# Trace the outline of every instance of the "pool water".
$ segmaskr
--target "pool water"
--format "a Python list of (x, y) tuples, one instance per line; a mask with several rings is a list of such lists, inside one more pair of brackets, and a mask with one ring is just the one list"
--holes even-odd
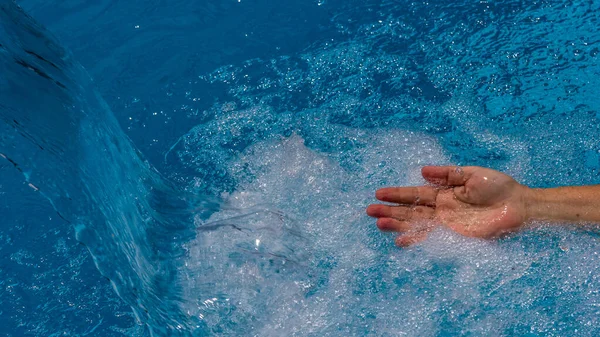
[(0, 211), (0, 334), (8, 336), (451, 336), (597, 336), (600, 332), (600, 243), (596, 228), (558, 227), (548, 223), (499, 241), (480, 241), (439, 229), (420, 245), (402, 250), (393, 246), (393, 236), (379, 232), (363, 209), (374, 200), (374, 190), (382, 186), (423, 184), (419, 167), (429, 164), (482, 165), (506, 172), (525, 184), (538, 187), (600, 183), (599, 85), (600, 3), (585, 1), (288, 1), (280, 3), (265, 0), (96, 2), (19, 0), (0, 0)]

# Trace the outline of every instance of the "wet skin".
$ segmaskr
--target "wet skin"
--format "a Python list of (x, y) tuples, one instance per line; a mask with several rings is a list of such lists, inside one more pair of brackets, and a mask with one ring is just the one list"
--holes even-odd
[(529, 220), (527, 202), (530, 189), (520, 184), (509, 176), (497, 171), (480, 167), (428, 166), (422, 168), (422, 175), (430, 185), (414, 187), (397, 187), (383, 188), (376, 191), (376, 199), (394, 204), (377, 204), (369, 205), (366, 210), (368, 215), (377, 218), (377, 225), (380, 230), (399, 233), (395, 243), (400, 246), (407, 246), (424, 240), (430, 230), (438, 226), (445, 226), (465, 236), (491, 239), (518, 230)]

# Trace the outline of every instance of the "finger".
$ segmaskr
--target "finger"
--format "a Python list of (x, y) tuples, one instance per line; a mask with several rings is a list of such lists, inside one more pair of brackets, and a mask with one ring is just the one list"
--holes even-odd
[(407, 221), (412, 220), (416, 220), (429, 219), (433, 218), (435, 210), (431, 207), (423, 206), (410, 207), (404, 206), (394, 206), (374, 204), (367, 207), (367, 214), (372, 217), (381, 218), (393, 218), (399, 220), (403, 220)]
[(395, 244), (400, 247), (407, 247), (418, 243), (424, 241), (427, 237), (427, 231), (420, 231), (418, 232), (413, 232), (400, 235), (395, 239)]
[(430, 186), (420, 186), (416, 187), (395, 187), (383, 188), (376, 191), (376, 197), (378, 200), (402, 204), (427, 205), (431, 206), (435, 205), (438, 190)]
[(422, 176), (429, 182), (440, 185), (447, 186), (459, 186), (464, 185), (473, 173), (474, 167), (445, 166), (426, 166), (422, 168)]
[(402, 221), (390, 218), (379, 218), (377, 221), (377, 226), (381, 231), (404, 232), (410, 230), (411, 227), (409, 223), (405, 221)]

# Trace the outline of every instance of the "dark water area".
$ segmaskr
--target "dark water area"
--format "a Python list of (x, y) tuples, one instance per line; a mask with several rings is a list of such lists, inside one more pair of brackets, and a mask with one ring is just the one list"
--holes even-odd
[[(178, 325), (177, 310), (173, 311), (161, 298), (179, 290), (171, 284), (176, 261), (183, 253), (176, 242), (195, 236), (190, 213), (184, 212), (188, 206), (209, 208), (199, 196), (194, 196), (195, 201), (188, 204), (184, 192), (178, 190), (162, 179), (156, 171), (149, 166), (122, 131), (110, 110), (94, 89), (86, 72), (46, 31), (12, 2), (4, 2), (2, 6), (2, 71), (3, 75), (1, 113), (3, 130), (1, 134), (2, 150), (1, 155), (22, 177), (30, 188), (45, 199), (54, 209), (53, 216), (61, 220), (65, 233), (70, 227), (75, 229), (76, 238), (88, 248), (98, 269), (111, 283), (120, 297), (134, 309), (136, 316), (144, 321), (152, 321), (150, 310), (160, 322), (155, 325), (165, 331), (173, 328), (169, 324)], [(22, 288), (23, 284), (11, 284), (7, 286)]]

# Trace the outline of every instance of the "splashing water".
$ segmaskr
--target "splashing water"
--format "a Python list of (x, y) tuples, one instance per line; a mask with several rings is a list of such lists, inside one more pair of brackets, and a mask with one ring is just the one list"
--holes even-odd
[[(545, 227), (495, 242), (467, 239), (441, 228), (420, 246), (401, 250), (364, 215), (364, 207), (371, 202), (374, 189), (385, 185), (421, 185), (420, 166), (452, 162), (491, 166), (508, 172), (524, 182), (539, 185), (597, 182), (598, 127), (594, 91), (596, 80), (580, 69), (597, 70), (597, 52), (589, 22), (597, 22), (597, 5), (576, 2), (556, 5), (505, 1), (492, 4), (367, 2), (347, 5), (319, 1), (319, 8), (334, 7), (331, 21), (337, 32), (293, 55), (247, 60), (163, 86), (167, 94), (166, 105), (175, 106), (196, 126), (167, 147), (163, 157), (174, 169), (168, 176), (184, 182), (187, 193), (164, 180), (136, 151), (101, 98), (94, 91), (84, 70), (37, 24), (9, 1), (0, 2), (0, 128), (0, 153), (76, 228), (77, 238), (87, 245), (98, 267), (137, 316), (156, 336), (250, 335), (263, 336), (327, 336), (550, 335), (597, 335), (599, 242), (595, 233)], [(204, 195), (219, 195), (220, 203)], [(131, 102), (144, 103), (141, 94)]]
[(210, 210), (210, 203), (200, 197), (188, 199), (167, 183), (145, 163), (118, 126), (107, 106), (93, 89), (86, 73), (47, 33), (12, 2), (3, 0), (0, 4), (0, 53), (3, 78), (0, 108), (1, 128), (1, 156), (22, 173), (30, 186), (49, 200), (60, 217), (75, 227), (78, 239), (88, 247), (100, 272), (110, 279), (117, 293), (134, 308), (136, 315), (157, 333), (164, 334), (179, 330), (188, 324), (173, 301), (163, 301), (164, 296), (176, 301), (178, 289), (170, 284), (182, 252), (175, 239), (184, 240), (194, 235), (189, 213), (171, 212), (170, 207), (184, 210), (189, 205), (202, 206), (203, 210)]

